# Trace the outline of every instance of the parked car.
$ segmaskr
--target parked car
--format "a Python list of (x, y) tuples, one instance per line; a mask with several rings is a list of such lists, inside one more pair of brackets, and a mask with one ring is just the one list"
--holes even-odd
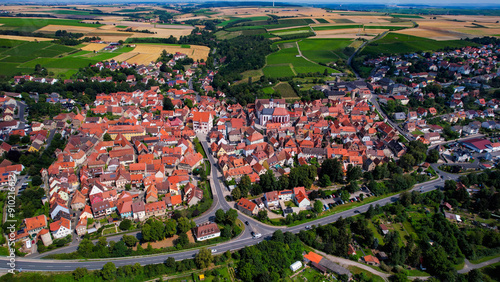
[(249, 222), (247, 221), (244, 222), (246, 223), (244, 224), (249, 225)]

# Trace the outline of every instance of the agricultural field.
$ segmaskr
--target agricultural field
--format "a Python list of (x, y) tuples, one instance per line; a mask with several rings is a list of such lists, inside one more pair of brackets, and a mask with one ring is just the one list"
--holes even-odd
[(280, 49), (279, 51), (269, 55), (267, 58), (267, 64), (264, 68), (263, 71), (266, 76), (273, 77), (280, 77), (293, 76), (300, 73), (322, 72), (326, 69), (332, 70), (326, 67), (307, 60), (299, 55), (296, 42), (283, 42), (281, 43), (276, 43)]
[(333, 25), (323, 26), (325, 25), (319, 26), (313, 26), (312, 28), (316, 31), (330, 30), (345, 29), (361, 28), (364, 26), (362, 25), (354, 24), (352, 25)]
[(95, 43), (91, 43), (81, 48), (81, 50), (88, 51), (99, 51), (103, 49), (103, 48), (107, 46), (107, 44)]
[[(12, 30), (28, 32), (33, 32), (45, 27), (49, 25), (56, 26), (86, 27), (89, 28), (97, 28), (103, 26), (102, 24), (81, 23), (79, 20), (52, 19), (28, 18), (10, 18), (0, 17), (0, 30)], [(58, 29), (53, 30), (57, 31)]]
[(300, 27), (298, 28), (286, 29), (282, 29), (278, 30), (270, 31), (269, 32), (274, 35), (279, 36), (293, 35), (305, 33), (311, 33), (312, 31), (310, 27)]
[(299, 42), (299, 46), (302, 53), (305, 57), (315, 62), (327, 64), (335, 61), (340, 58), (341, 59), (345, 59), (348, 57), (342, 52), (344, 48), (348, 47), (353, 41), (352, 39), (306, 39)]
[(50, 38), (38, 37), (22, 36), (6, 35), (0, 35), (0, 39), (14, 40), (25, 41), (51, 41), (54, 39)]
[(331, 23), (329, 21), (322, 18), (316, 18), (316, 22), (317, 21), (320, 23)]
[(286, 82), (280, 82), (280, 83), (276, 85), (273, 89), (277, 92), (280, 93), (282, 98), (289, 99), (297, 99), (299, 98), (291, 86)]
[(430, 39), (408, 35), (400, 34), (390, 32), (383, 38), (367, 45), (361, 52), (362, 55), (377, 55), (382, 53), (387, 54), (406, 53), (427, 51), (443, 49), (447, 47), (458, 48), (473, 45), (471, 42), (456, 40), (442, 41), (438, 41)]
[(169, 53), (173, 53), (180, 52), (185, 54), (194, 60), (207, 59), (210, 49), (208, 47), (192, 45), (192, 46), (171, 45), (163, 44), (165, 45), (145, 44), (137, 44), (134, 49), (126, 53), (121, 54), (113, 58), (114, 60), (119, 61), (126, 61), (130, 63), (143, 64), (148, 64), (152, 61), (155, 61), (161, 54), (163, 50), (167, 51)]

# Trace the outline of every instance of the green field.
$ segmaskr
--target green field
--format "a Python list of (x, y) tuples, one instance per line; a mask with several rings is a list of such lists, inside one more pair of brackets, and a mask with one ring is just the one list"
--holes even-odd
[(290, 35), (304, 33), (310, 33), (311, 31), (310, 27), (300, 27), (298, 28), (287, 29), (272, 31), (270, 31), (270, 33), (278, 36)]
[(291, 84), (284, 82), (280, 82), (282, 83), (277, 84), (274, 88), (275, 91), (280, 93), (282, 98), (299, 98), (293, 89), (290, 85)]
[(119, 28), (128, 28), (128, 26), (121, 25), (119, 25), (115, 27)]
[(41, 13), (59, 14), (68, 15), (89, 15), (94, 14), (88, 11), (70, 10), (52, 10), (50, 11), (41, 11)]
[(320, 23), (328, 23), (330, 22), (322, 18), (316, 18), (316, 20)]
[(112, 52), (101, 52), (95, 53), (88, 51), (80, 51), (76, 48), (47, 42), (33, 42), (9, 40), (10, 41), (0, 40), (0, 63), (2, 67), (0, 69), (0, 75), (12, 76), (21, 73), (26, 74), (33, 73), (35, 66), (39, 64), (55, 75), (61, 78), (68, 78), (79, 70), (78, 69), (100, 61), (106, 61), (122, 53), (132, 51), (133, 47), (124, 47)]
[(263, 70), (264, 75), (268, 77), (290, 77), (295, 76), (295, 74), (291, 68), (289, 64), (282, 64), (280, 65), (273, 65), (264, 67)]
[(322, 26), (314, 26), (313, 28), (315, 31), (330, 30), (344, 29), (361, 28), (363, 27), (363, 25), (355, 24), (353, 25), (340, 25)]
[[(227, 21), (225, 21), (221, 23), (217, 24), (217, 26), (222, 27), (223, 27), (229, 24), (230, 23), (243, 19), (249, 19), (252, 21), (265, 21), (270, 17), (264, 16), (259, 16), (261, 17), (257, 17), (239, 18), (234, 18)], [(247, 21), (243, 23), (248, 23), (251, 21)]]
[(389, 33), (383, 38), (371, 43), (365, 47), (361, 53), (363, 55), (395, 54), (400, 53), (406, 53), (439, 50), (447, 47), (454, 48), (469, 46), (476, 46), (476, 44), (471, 42), (458, 40), (440, 41), (433, 40), (431, 39), (401, 34)]
[(61, 25), (76, 26), (95, 27), (99, 27), (103, 24), (94, 24), (82, 23), (78, 20), (54, 19), (25, 18), (0, 18), (0, 30), (14, 30), (19, 31), (32, 32), (37, 30), (48, 25)]
[(417, 18), (422, 19), (423, 17), (416, 15), (409, 15), (399, 14), (397, 15), (391, 15), (392, 17), (397, 18)]
[(348, 57), (342, 52), (344, 48), (348, 46), (352, 43), (352, 39), (306, 39), (299, 42), (299, 46), (301, 51), (304, 56), (311, 60), (319, 63), (323, 63), (327, 64), (331, 62), (335, 61), (340, 58), (345, 59)]
[(314, 20), (310, 19), (303, 19), (305, 20), (307, 24), (311, 24), (315, 23)]
[(282, 77), (293, 76), (296, 74), (302, 73), (323, 72), (327, 67), (308, 61), (302, 57), (297, 57), (299, 54), (297, 48), (296, 42), (282, 42), (280, 43), (274, 43), (279, 46), (281, 50), (277, 52), (270, 54), (267, 58), (267, 65), (263, 68), (264, 75), (271, 77)]
[(232, 32), (236, 31), (251, 30), (265, 30), (262, 26), (258, 25), (254, 26), (248, 25), (250, 26), (237, 26), (228, 28), (225, 30)]

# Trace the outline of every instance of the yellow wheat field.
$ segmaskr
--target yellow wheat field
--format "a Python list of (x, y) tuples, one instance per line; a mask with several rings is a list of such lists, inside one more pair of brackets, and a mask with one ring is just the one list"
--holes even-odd
[(152, 61), (156, 61), (156, 60), (161, 54), (164, 49), (167, 53), (174, 54), (177, 52), (184, 53), (189, 57), (196, 61), (202, 59), (206, 60), (209, 54), (210, 49), (208, 47), (204, 46), (191, 45), (190, 48), (182, 48), (181, 46), (161, 45), (156, 45), (138, 44), (132, 51), (127, 53), (121, 54), (113, 58), (114, 60), (119, 61), (126, 61), (129, 63), (144, 64), (148, 64)]
[(20, 36), (4, 35), (0, 35), (0, 39), (18, 40), (23, 41), (50, 41), (55, 40), (52, 38), (34, 37), (24, 36)]
[(87, 51), (98, 51), (102, 49), (107, 46), (107, 44), (101, 43), (91, 43), (81, 48), (82, 50)]
[(56, 25), (48, 25), (44, 27), (37, 30), (37, 32), (55, 32), (58, 30), (66, 30), (67, 32), (80, 33), (88, 33), (93, 31), (97, 29), (97, 28), (92, 27), (76, 26)]
[(418, 28), (412, 28), (410, 29), (395, 31), (394, 33), (417, 36), (417, 37), (421, 37), (428, 38), (436, 40), (456, 40), (467, 36), (467, 34), (462, 34), (457, 32), (453, 32), (436, 29), (437, 30)]
[(115, 60), (121, 62), (126, 61), (128, 62), (130, 58), (131, 58), (139, 54), (140, 53), (134, 52), (126, 52), (128, 53), (123, 53), (113, 58)]

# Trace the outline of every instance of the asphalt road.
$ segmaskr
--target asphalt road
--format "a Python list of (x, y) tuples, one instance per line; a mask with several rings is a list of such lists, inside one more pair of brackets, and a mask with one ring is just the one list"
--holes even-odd
[(380, 114), (386, 119), (388, 124), (399, 132), (402, 136), (409, 141), (414, 141), (415, 139), (411, 134), (407, 132), (402, 129), (388, 117), (387, 116), (382, 110), (377, 100), (378, 95), (371, 95), (371, 96), (370, 100)]

